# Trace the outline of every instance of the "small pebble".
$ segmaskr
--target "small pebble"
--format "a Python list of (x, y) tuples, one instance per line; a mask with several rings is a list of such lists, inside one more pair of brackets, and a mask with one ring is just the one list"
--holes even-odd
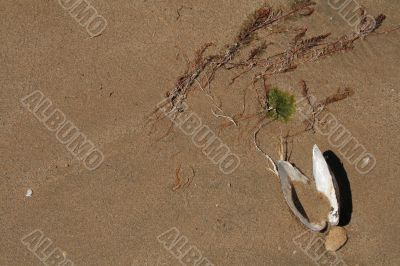
[(25, 195), (27, 197), (31, 197), (33, 193), (32, 189), (28, 189)]
[(332, 228), (331, 228), (327, 236), (326, 235), (325, 246), (326, 250), (334, 252), (338, 250), (346, 243), (347, 239), (347, 235), (346, 230), (342, 227), (334, 227)]

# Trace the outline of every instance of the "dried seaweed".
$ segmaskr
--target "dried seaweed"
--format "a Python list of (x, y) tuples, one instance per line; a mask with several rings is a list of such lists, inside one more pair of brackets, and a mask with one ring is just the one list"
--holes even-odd
[[(258, 74), (254, 77), (253, 85), (260, 80), (264, 82), (269, 77), (277, 74), (295, 70), (301, 64), (313, 61), (344, 51), (354, 49), (354, 42), (361, 38), (366, 37), (380, 27), (385, 19), (385, 15), (379, 15), (373, 19), (366, 15), (365, 9), (360, 9), (358, 26), (352, 31), (337, 38), (331, 38), (330, 32), (307, 37), (307, 28), (297, 28), (293, 30), (279, 31), (274, 30), (272, 26), (276, 26), (285, 19), (311, 15), (314, 10), (315, 3), (307, 0), (295, 0), (289, 10), (274, 9), (267, 5), (263, 5), (249, 16), (242, 25), (232, 44), (220, 53), (208, 56), (204, 56), (207, 49), (214, 44), (208, 43), (202, 46), (197, 52), (195, 58), (183, 75), (178, 78), (174, 88), (166, 95), (168, 113), (183, 112), (185, 99), (196, 81), (200, 83), (203, 79), (209, 86), (219, 69), (224, 68), (229, 70), (235, 68), (242, 68), (238, 75), (233, 78), (231, 83), (243, 75), (254, 69), (258, 70)], [(285, 32), (293, 32), (292, 40), (286, 45), (282, 45), (282, 51), (266, 56), (264, 52), (272, 42), (264, 40), (255, 45), (255, 36), (263, 29), (269, 31), (268, 36)], [(348, 89), (324, 100), (320, 104), (325, 106), (352, 95)], [(245, 56), (240, 56), (240, 51), (249, 46), (250, 52)], [(159, 116), (153, 115), (150, 119), (157, 120)], [(256, 46), (251, 49), (251, 45)]]
[(308, 16), (312, 14), (314, 12), (314, 8), (310, 7), (310, 4), (314, 4), (315, 3), (309, 0), (294, 0), (292, 4), (291, 3), (291, 7), (294, 11), (295, 9), (299, 9), (303, 10), (298, 14), (304, 16)]
[[(354, 95), (354, 90), (350, 88), (346, 88), (342, 89), (340, 88), (333, 94), (328, 96), (324, 99), (319, 101), (309, 93), (309, 89), (305, 81), (303, 79), (300, 83), (301, 87), (301, 93), (303, 97), (307, 100), (307, 103), (311, 109), (311, 112), (309, 112), (309, 117), (304, 121), (306, 125), (305, 129), (291, 136), (293, 137), (305, 132), (311, 131), (315, 132), (315, 128), (318, 122), (318, 116), (326, 109), (328, 105), (344, 100)], [(306, 115), (304, 111), (302, 115)]]
[(347, 88), (341, 89), (339, 88), (336, 93), (327, 97), (318, 104), (324, 107), (337, 102), (340, 101), (341, 101), (349, 97), (354, 95), (354, 90), (350, 89), (352, 88)]
[(249, 60), (253, 59), (258, 56), (259, 56), (265, 51), (268, 46), (266, 42), (264, 40), (262, 43), (255, 48), (250, 51), (249, 55), (247, 60)]
[[(216, 71), (222, 67), (227, 67), (228, 63), (232, 61), (241, 49), (252, 42), (253, 38), (257, 31), (272, 25), (277, 22), (283, 19), (300, 13), (313, 7), (314, 3), (310, 2), (285, 12), (280, 9), (273, 10), (270, 6), (265, 5), (255, 11), (243, 24), (233, 44), (229, 45), (227, 49), (223, 52), (221, 54), (213, 55), (203, 58), (203, 55), (206, 50), (212, 44), (206, 44), (196, 53), (196, 57), (190, 69), (187, 69), (184, 74), (178, 78), (174, 88), (167, 94), (170, 112), (180, 112), (184, 111), (183, 103), (185, 102), (188, 93), (195, 81), (203, 72), (207, 71), (207, 82), (210, 82), (214, 78)], [(266, 46), (260, 46), (258, 50), (253, 50), (253, 55), (248, 58), (253, 59), (257, 54), (258, 56), (265, 47)]]
[(246, 44), (250, 43), (256, 31), (277, 20), (281, 17), (282, 11), (281, 9), (273, 10), (270, 6), (265, 5), (260, 8), (253, 13), (248, 18), (243, 24), (236, 38), (237, 43)]

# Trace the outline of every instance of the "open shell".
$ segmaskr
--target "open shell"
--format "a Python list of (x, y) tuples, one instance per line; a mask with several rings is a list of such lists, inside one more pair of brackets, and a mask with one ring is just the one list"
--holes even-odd
[(338, 192), (337, 183), (335, 178), (331, 172), (321, 152), (315, 144), (313, 150), (313, 173), (317, 191), (325, 195), (329, 201), (331, 208), (330, 212), (327, 215), (327, 221), (320, 224), (311, 223), (303, 213), (301, 203), (296, 196), (296, 193), (292, 182), (297, 181), (308, 185), (308, 178), (304, 176), (301, 172), (288, 161), (278, 161), (276, 164), (284, 197), (289, 207), (296, 217), (309, 229), (315, 231), (320, 231), (324, 229), (328, 223), (331, 225), (337, 225), (339, 221), (339, 215)]
[(333, 174), (332, 174), (326, 161), (317, 145), (314, 145), (313, 150), (313, 174), (315, 181), (317, 190), (326, 196), (330, 203), (331, 209), (328, 215), (328, 220), (329, 224), (334, 226), (338, 225), (339, 221), (339, 191), (338, 187), (337, 182)]

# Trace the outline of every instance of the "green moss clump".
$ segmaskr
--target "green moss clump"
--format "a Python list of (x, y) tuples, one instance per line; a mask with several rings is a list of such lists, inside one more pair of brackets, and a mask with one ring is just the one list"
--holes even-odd
[(268, 104), (267, 115), (271, 118), (285, 122), (287, 122), (296, 111), (295, 100), (294, 96), (275, 87), (270, 90), (268, 94)]

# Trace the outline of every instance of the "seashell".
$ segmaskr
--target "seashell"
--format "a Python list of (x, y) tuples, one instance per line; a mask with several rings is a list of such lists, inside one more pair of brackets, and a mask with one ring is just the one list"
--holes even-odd
[(308, 183), (308, 179), (300, 173), (300, 171), (287, 161), (278, 161), (277, 164), (278, 173), (280, 180), (281, 184), (281, 188), (283, 192), (284, 197), (289, 207), (296, 217), (308, 228), (313, 231), (322, 231), (326, 227), (326, 223), (324, 224), (318, 224), (312, 223), (308, 220), (300, 209), (299, 204), (302, 205), (295, 197), (294, 199), (295, 191), (292, 182), (295, 181), (299, 181), (306, 184)]
[(32, 197), (33, 192), (32, 189), (29, 188), (29, 190), (28, 188), (25, 194), (26, 197)]
[(326, 227), (328, 223), (331, 225), (337, 225), (339, 221), (339, 215), (338, 192), (337, 183), (328, 166), (321, 152), (315, 144), (313, 150), (313, 173), (317, 191), (323, 194), (327, 199), (329, 201), (330, 209), (329, 213), (327, 213), (326, 220), (319, 223), (311, 223), (305, 214), (301, 203), (297, 196), (296, 191), (292, 182), (300, 182), (304, 184), (309, 184), (309, 180), (294, 166), (289, 161), (277, 161), (276, 166), (278, 171), (278, 175), (280, 179), (281, 187), (284, 197), (289, 207), (296, 217), (308, 228), (313, 231), (321, 231)]
[(339, 203), (338, 205), (339, 191), (337, 182), (330, 170), (328, 165), (319, 148), (314, 144), (313, 151), (313, 174), (315, 181), (317, 190), (324, 195), (329, 201), (331, 208), (328, 217), (328, 222), (334, 226), (338, 225), (339, 221)]

